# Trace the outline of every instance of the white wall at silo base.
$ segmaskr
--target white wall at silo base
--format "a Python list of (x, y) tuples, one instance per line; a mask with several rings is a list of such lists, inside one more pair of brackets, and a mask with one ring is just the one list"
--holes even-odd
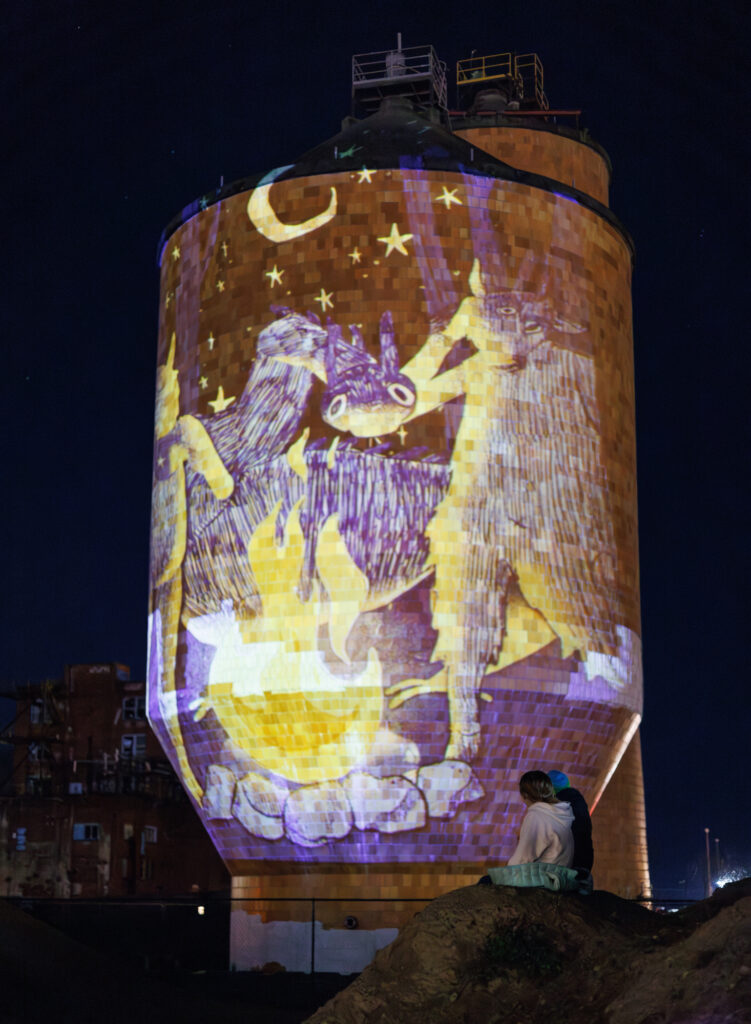
[(398, 928), (367, 929), (325, 928), (319, 923), (284, 921), (263, 922), (260, 915), (240, 908), (232, 910), (230, 929), (230, 966), (232, 970), (243, 971), (257, 970), (275, 961), (291, 972), (311, 973), (312, 948), (311, 927), (315, 927), (315, 972), (347, 974), (360, 972), (371, 962), (377, 951), (394, 941), (398, 934)]

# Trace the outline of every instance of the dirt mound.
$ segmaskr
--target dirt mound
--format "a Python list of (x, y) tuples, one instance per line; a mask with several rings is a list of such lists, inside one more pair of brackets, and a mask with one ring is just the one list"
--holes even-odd
[(352, 984), (309, 1018), (308, 1024), (562, 1024), (744, 1024), (751, 1021), (751, 878), (719, 890), (712, 898), (676, 914), (655, 913), (601, 891), (587, 897), (536, 890), (480, 886), (466, 887), (436, 899), (406, 926), (399, 935)]

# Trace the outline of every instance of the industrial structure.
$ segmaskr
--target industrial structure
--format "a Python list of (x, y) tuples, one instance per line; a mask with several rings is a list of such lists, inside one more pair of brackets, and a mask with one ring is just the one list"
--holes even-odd
[(456, 65), (457, 110), (449, 109), (446, 69), (431, 47), (404, 48), (352, 58), (352, 111), (339, 133), (289, 165), (204, 195), (168, 227), (162, 245), (149, 630), (149, 716), (234, 879), (232, 961), (240, 969), (278, 960), (291, 970), (309, 968), (311, 899), (319, 901), (313, 936), (319, 970), (359, 970), (421, 901), (474, 880), (512, 852), (523, 810), (517, 780), (526, 769), (562, 769), (594, 807), (597, 885), (629, 897), (649, 892), (639, 735), (642, 701), (631, 304), (632, 241), (608, 206), (609, 158), (579, 127), (579, 111), (550, 110), (537, 55), (472, 56)]
[(187, 801), (183, 789), (146, 720), (144, 681), (131, 680), (128, 667), (115, 663), (66, 666), (63, 678), (36, 684), (20, 684), (14, 689), (15, 714), (0, 735), (0, 741), (12, 748), (11, 768), (0, 789), (0, 882), (4, 896), (81, 898), (167, 896), (224, 889), (228, 881), (224, 867)]

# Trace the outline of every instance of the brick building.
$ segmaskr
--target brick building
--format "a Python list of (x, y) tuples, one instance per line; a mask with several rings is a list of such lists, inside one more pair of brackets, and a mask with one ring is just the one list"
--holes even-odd
[(145, 682), (131, 681), (127, 666), (110, 663), (67, 666), (63, 679), (16, 687), (16, 715), (2, 737), (13, 744), (12, 774), (0, 791), (0, 884), (5, 895), (102, 897), (174, 895), (223, 889), (229, 885), (228, 874), (163, 753), (146, 717)]

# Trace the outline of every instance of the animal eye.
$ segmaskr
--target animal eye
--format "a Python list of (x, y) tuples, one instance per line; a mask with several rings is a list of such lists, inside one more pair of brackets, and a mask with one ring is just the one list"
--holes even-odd
[(414, 404), (414, 394), (401, 384), (396, 383), (390, 385), (387, 390), (393, 399), (402, 406), (410, 406)]
[(534, 322), (527, 322), (524, 327), (525, 333), (529, 334), (538, 332), (540, 329), (540, 325)]
[(328, 408), (327, 413), (328, 418), (335, 419), (342, 415), (346, 409), (347, 405), (347, 396), (344, 394), (340, 394), (332, 401)]
[(500, 313), (504, 315), (515, 315), (517, 310), (512, 307), (506, 306), (500, 308)]

